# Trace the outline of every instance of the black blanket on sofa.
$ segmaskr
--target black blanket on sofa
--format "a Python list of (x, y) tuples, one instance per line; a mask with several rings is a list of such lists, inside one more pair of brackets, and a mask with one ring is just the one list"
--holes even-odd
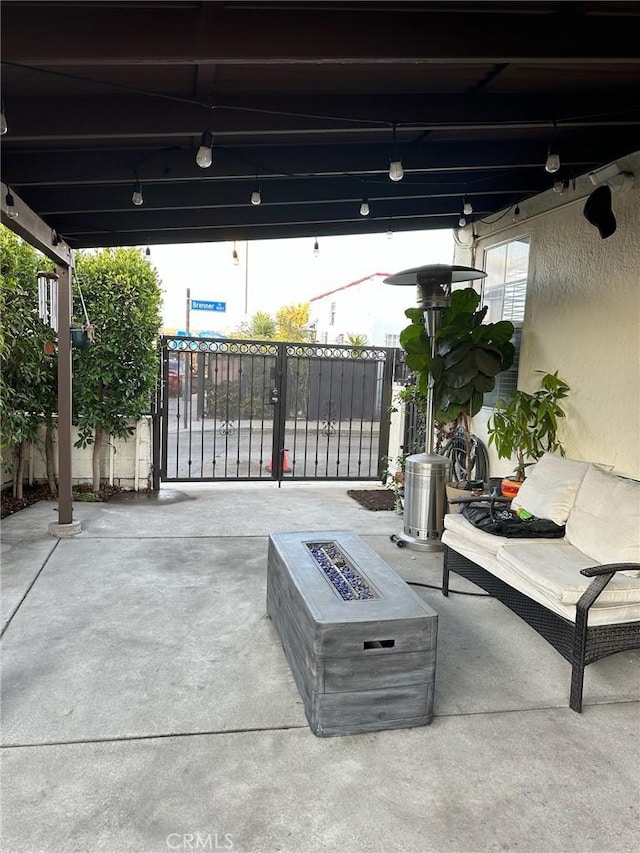
[(548, 519), (543, 519), (532, 516), (528, 518), (520, 518), (515, 511), (484, 502), (473, 502), (462, 504), (462, 513), (467, 520), (477, 528), (491, 534), (511, 538), (562, 538), (565, 533), (565, 525), (559, 525)]

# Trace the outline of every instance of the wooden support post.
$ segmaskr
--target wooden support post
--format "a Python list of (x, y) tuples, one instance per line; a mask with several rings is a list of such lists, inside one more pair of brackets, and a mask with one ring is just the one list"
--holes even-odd
[(59, 513), (58, 524), (63, 525), (73, 524), (71, 455), (72, 451), (71, 431), (72, 409), (72, 384), (71, 321), (72, 303), (70, 266), (58, 265), (58, 413), (58, 493)]

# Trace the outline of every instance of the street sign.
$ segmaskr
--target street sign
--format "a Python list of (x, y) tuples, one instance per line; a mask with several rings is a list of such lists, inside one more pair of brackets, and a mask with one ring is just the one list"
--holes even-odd
[(196, 310), (218, 312), (226, 312), (226, 303), (221, 301), (208, 301), (191, 299), (191, 309)]

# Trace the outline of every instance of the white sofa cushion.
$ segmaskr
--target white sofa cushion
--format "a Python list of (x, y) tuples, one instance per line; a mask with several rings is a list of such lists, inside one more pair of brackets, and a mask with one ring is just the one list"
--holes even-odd
[[(564, 540), (545, 541), (529, 540), (537, 543), (529, 550), (530, 546), (522, 541), (509, 540), (509, 545), (502, 545), (497, 554), (492, 554), (468, 538), (451, 530), (445, 530), (442, 539), (443, 543), (533, 600), (570, 621), (575, 621), (575, 604), (566, 603), (559, 598), (579, 598), (577, 584), (584, 584), (583, 592), (591, 581), (579, 574), (579, 570), (593, 564), (592, 560), (576, 551)], [(640, 621), (640, 579), (628, 579), (627, 591), (638, 590), (635, 602), (617, 602), (605, 599), (602, 603), (599, 598), (589, 611), (588, 626), (606, 625)], [(552, 591), (548, 580), (542, 584), (539, 580), (539, 567), (542, 562), (547, 567), (561, 565), (571, 567), (567, 578), (570, 589), (560, 597)], [(619, 573), (607, 587), (620, 588)], [(527, 552), (527, 559), (523, 562), (517, 549)], [(508, 548), (512, 552), (508, 557), (502, 553)]]
[[(594, 579), (580, 575), (580, 570), (594, 565), (592, 558), (562, 540), (541, 543), (535, 548), (529, 548), (511, 540), (509, 544), (503, 546), (496, 556), (499, 565), (508, 567), (513, 573), (541, 591), (544, 595), (564, 605), (575, 605), (581, 596)], [(618, 604), (635, 604), (640, 606), (640, 579), (616, 574), (599, 596), (593, 607), (604, 608)]]
[(621, 478), (590, 465), (578, 492), (574, 507), (569, 516), (566, 527), (566, 540), (576, 548), (592, 557), (594, 562), (607, 563), (640, 562), (640, 482)]
[(537, 517), (551, 520), (560, 525), (565, 524), (572, 508), (579, 488), (591, 463), (569, 459), (546, 452), (537, 463), (529, 469), (529, 472), (517, 495), (510, 506), (515, 510), (522, 508)]

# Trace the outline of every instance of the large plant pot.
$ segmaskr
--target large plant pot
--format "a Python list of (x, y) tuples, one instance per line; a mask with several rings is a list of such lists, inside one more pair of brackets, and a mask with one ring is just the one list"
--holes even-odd
[(515, 498), (523, 482), (506, 478), (502, 480), (501, 487), (501, 492), (503, 497), (511, 499)]

